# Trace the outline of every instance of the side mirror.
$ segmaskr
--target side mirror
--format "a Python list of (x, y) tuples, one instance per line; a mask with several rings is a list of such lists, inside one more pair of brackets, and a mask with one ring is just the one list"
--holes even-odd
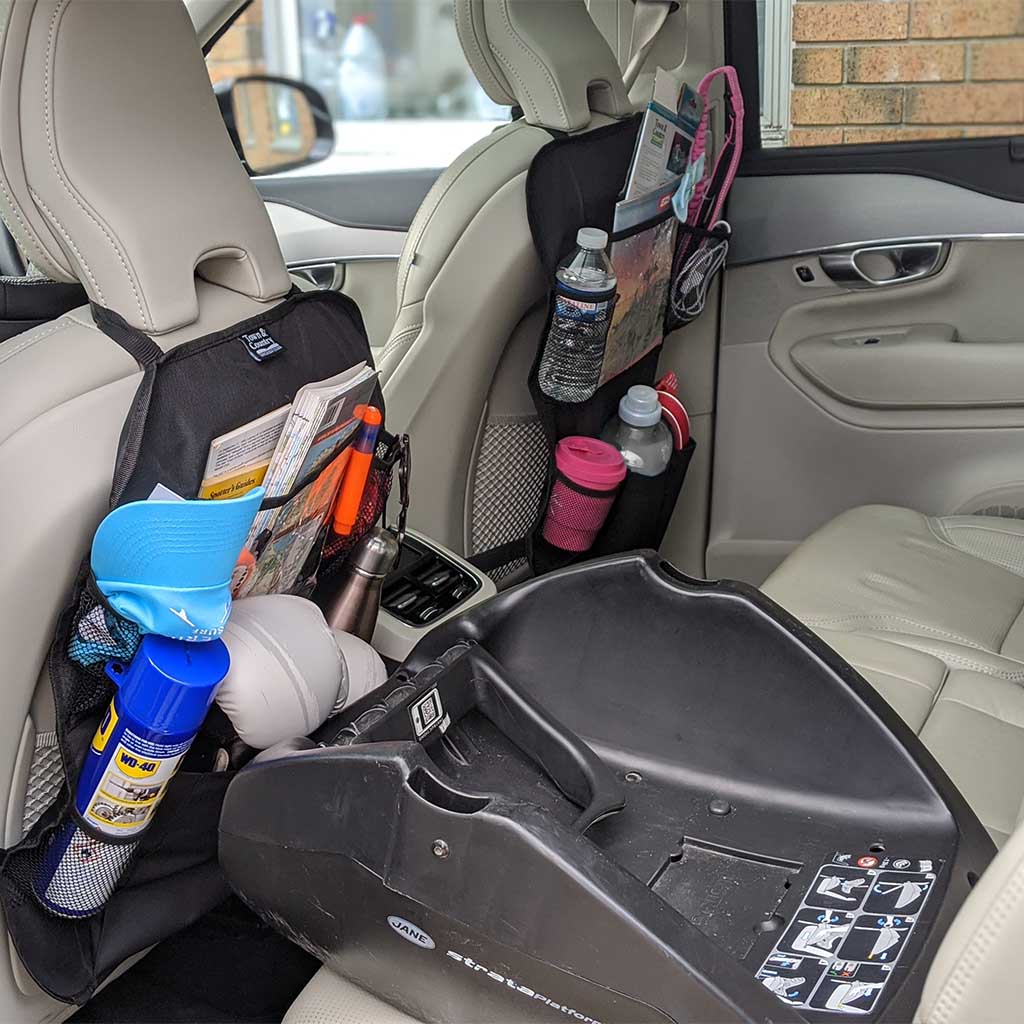
[(281, 172), (316, 163), (330, 155), (334, 149), (334, 127), (326, 102), (317, 90), (302, 82), (287, 78), (264, 75), (251, 75), (219, 82), (214, 90), (227, 130), (247, 172), (254, 176)]

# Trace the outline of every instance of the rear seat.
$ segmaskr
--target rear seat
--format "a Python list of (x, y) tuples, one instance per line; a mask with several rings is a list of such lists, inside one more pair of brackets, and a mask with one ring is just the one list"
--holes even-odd
[(974, 516), (929, 517), (908, 509), (868, 505), (840, 515), (802, 544), (765, 583), (762, 590), (817, 633), (869, 680), (920, 737), (962, 792), (998, 845), (1003, 843), (1020, 818), (1024, 791), (1024, 521)]

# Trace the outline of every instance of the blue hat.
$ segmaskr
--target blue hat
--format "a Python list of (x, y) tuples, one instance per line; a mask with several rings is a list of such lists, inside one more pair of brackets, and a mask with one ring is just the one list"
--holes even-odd
[(265, 492), (261, 486), (238, 499), (179, 501), (151, 500), (128, 503), (111, 511), (99, 526), (93, 541), (91, 564), (99, 589), (115, 611), (139, 625), (141, 631), (183, 640), (206, 641), (219, 637), (229, 616), (231, 604), (231, 576)]

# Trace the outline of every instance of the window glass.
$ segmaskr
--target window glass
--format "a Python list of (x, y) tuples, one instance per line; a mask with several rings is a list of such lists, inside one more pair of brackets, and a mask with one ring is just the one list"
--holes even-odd
[(303, 80), (322, 94), (335, 121), (336, 148), (333, 155), (323, 162), (287, 173), (323, 175), (394, 169), (446, 168), (464, 149), (510, 118), (510, 108), (493, 104), (476, 81), (461, 50), (454, 23), (453, 0), (255, 0), (211, 49), (206, 62), (213, 82), (259, 72)]
[(1024, 0), (756, 0), (762, 93), (762, 144), (766, 146), (800, 146), (895, 142), (1024, 134)]

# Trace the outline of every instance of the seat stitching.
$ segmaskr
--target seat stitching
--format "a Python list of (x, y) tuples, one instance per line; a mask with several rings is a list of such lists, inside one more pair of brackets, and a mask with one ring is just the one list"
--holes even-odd
[[(868, 628), (886, 632), (901, 632), (895, 623), (909, 624), (936, 636), (962, 643), (972, 649), (989, 650), (984, 645), (957, 634), (918, 621), (911, 618), (889, 614), (881, 614), (873, 615), (866, 614), (832, 617), (807, 617), (802, 620), (809, 626), (852, 625), (878, 623), (883, 625), (872, 625)], [(884, 626), (887, 621), (895, 624), (890, 627)]]
[(406, 337), (410, 336), (414, 337), (420, 333), (423, 327), (422, 321), (405, 329), (391, 339), (386, 345), (381, 355), (382, 362), (395, 350), (402, 347), (406, 344)]
[(101, 302), (105, 302), (103, 292), (90, 267), (57, 215), (52, 211), (35, 191), (30, 188), (30, 193), (33, 199), (48, 216), (57, 227), (62, 236), (79, 260), (95, 290), (97, 297)]
[(23, 247), (26, 242), (37, 250), (31, 257), (32, 261), (41, 269), (46, 269), (51, 278), (59, 278), (67, 272), (61, 268), (53, 261), (37, 239), (35, 231), (31, 229), (22, 216), (11, 192), (2, 176), (0, 176), (0, 188), (7, 200), (9, 209), (23, 229), (24, 236), (21, 240)]
[(0, 350), (0, 364), (48, 337), (67, 327), (68, 321), (61, 319), (42, 329), (36, 334), (29, 338), (24, 339), (12, 347), (8, 344), (3, 346)]
[(960, 667), (1013, 682), (1024, 682), (1024, 670), (1018, 671), (1006, 670), (991, 666), (955, 653), (940, 651), (924, 646), (907, 642), (906, 646), (932, 655), (941, 660), (954, 663)]
[(944, 697), (935, 703), (936, 709), (940, 703), (944, 703), (955, 704), (964, 708), (970, 710), (1017, 729), (1024, 730), (1024, 725), (1019, 725), (1000, 716), (992, 712), (968, 703), (961, 698), (955, 697)]
[[(55, 9), (50, 24), (44, 74), (44, 118), (50, 161), (58, 180), (67, 194), (79, 208), (96, 226), (106, 238), (126, 274), (144, 325), (150, 327), (151, 321), (143, 306), (139, 291), (136, 287), (134, 271), (130, 268), (121, 250), (106, 227), (93, 212), (81, 200), (70, 187), (56, 159), (54, 145), (52, 125), (50, 78), (50, 68), (53, 56), (57, 23), (68, 6), (69, 0), (62, 0)], [(96, 284), (98, 296), (103, 300)]]
[(887, 669), (881, 668), (868, 664), (860, 659), (854, 660), (846, 659), (859, 670), (869, 671), (925, 689), (930, 695), (934, 695), (937, 691), (927, 684), (908, 676)]
[[(566, 126), (571, 128), (570, 120), (565, 106), (563, 102), (558, 82), (549, 69), (539, 56), (516, 31), (512, 24), (506, 3), (500, 3), (500, 9), (508, 31), (526, 53), (540, 69), (546, 78), (551, 88)], [(513, 74), (522, 85), (536, 113), (540, 113), (538, 105), (531, 97), (522, 78), (511, 64), (506, 60), (491, 46), (492, 51), (500, 62), (511, 70)]]

